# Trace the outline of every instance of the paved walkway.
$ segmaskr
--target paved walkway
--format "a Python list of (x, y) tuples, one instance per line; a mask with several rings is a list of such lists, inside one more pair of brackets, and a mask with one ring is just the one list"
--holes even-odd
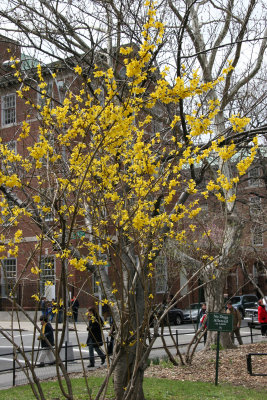
[[(33, 331), (33, 325), (31, 322), (25, 321), (20, 322), (14, 321), (12, 324), (11, 321), (0, 321), (0, 329), (6, 330), (25, 331)], [(85, 332), (87, 331), (87, 327), (85, 322), (80, 322), (76, 323), (76, 328), (78, 332)], [(69, 329), (71, 330), (75, 330), (74, 324), (71, 321), (69, 324)], [(58, 324), (58, 329), (62, 331), (62, 324)], [(55, 323), (52, 323), (53, 328), (55, 329), (56, 325)], [(38, 326), (40, 326), (39, 321), (38, 322)]]

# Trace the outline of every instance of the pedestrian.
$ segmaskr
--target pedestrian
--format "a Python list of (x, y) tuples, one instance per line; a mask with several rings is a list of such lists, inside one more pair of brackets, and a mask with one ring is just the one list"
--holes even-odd
[(53, 320), (57, 311), (57, 304), (54, 298), (53, 298), (51, 302), (52, 309), (51, 314), (50, 322), (53, 322)]
[(43, 297), (41, 298), (40, 307), (42, 315), (46, 315), (46, 297)]
[(89, 350), (89, 358), (90, 364), (89, 362), (88, 368), (91, 368), (95, 366), (95, 362), (94, 351), (95, 350), (98, 355), (101, 359), (101, 364), (102, 366), (105, 362), (106, 357), (102, 350), (101, 350), (100, 346), (103, 345), (102, 335), (102, 331), (103, 321), (96, 311), (94, 307), (90, 307), (88, 310), (88, 318), (89, 322), (87, 327), (88, 333), (87, 343)]
[(238, 309), (234, 308), (231, 301), (229, 300), (227, 303), (227, 309), (226, 313), (229, 314), (233, 315), (233, 329), (231, 333), (230, 332), (232, 342), (234, 345), (234, 335), (235, 335), (237, 339), (239, 344), (241, 345), (243, 344), (242, 339), (240, 334), (241, 320), (241, 315)]
[(261, 331), (262, 337), (266, 338), (267, 336), (267, 313), (266, 308), (263, 302), (263, 299), (260, 299), (258, 302), (259, 306), (258, 307), (258, 320), (261, 326)]
[(206, 316), (206, 303), (202, 303), (201, 309), (199, 313), (199, 329), (202, 325), (201, 320), (202, 319), (205, 314)]
[(48, 322), (51, 322), (52, 320), (52, 302), (48, 301), (47, 302), (46, 306), (47, 308), (47, 312), (46, 314)]
[(38, 340), (40, 340), (42, 350), (41, 351), (38, 360), (37, 367), (44, 367), (45, 363), (44, 362), (47, 356), (51, 364), (55, 364), (55, 360), (53, 352), (50, 346), (54, 346), (54, 334), (52, 326), (48, 321), (46, 316), (42, 315), (41, 315), (40, 319), (41, 325), (41, 333), (38, 338)]
[(71, 301), (71, 305), (73, 318), (75, 323), (77, 322), (78, 318), (79, 302), (77, 298), (75, 297), (77, 296), (73, 296), (72, 300)]
[(208, 316), (206, 310), (206, 303), (205, 305), (205, 309), (203, 309), (202, 316), (200, 320), (200, 327), (204, 333), (203, 338), (204, 336), (204, 345), (206, 344), (207, 336), (207, 322)]
[(102, 309), (102, 314), (105, 322), (106, 321), (107, 321), (110, 316), (110, 309), (108, 305), (107, 304), (103, 304)]

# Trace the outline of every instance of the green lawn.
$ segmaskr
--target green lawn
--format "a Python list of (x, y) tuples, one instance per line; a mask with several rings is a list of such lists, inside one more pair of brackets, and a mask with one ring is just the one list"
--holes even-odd
[[(145, 395), (147, 400), (204, 400), (209, 399), (232, 400), (260, 400), (267, 399), (266, 391), (253, 390), (224, 384), (216, 387), (210, 383), (179, 381), (151, 378), (146, 378), (144, 382), (144, 387)], [(1, 400), (35, 400), (29, 385), (12, 388), (8, 390), (0, 390), (0, 396)], [(72, 381), (75, 400), (89, 400), (83, 379), (73, 379)], [(57, 397), (63, 400), (65, 398), (59, 395), (58, 382), (43, 382), (42, 387), (46, 396), (46, 400), (50, 400)], [(92, 399), (102, 381), (102, 378), (90, 377), (88, 381), (93, 394)], [(112, 388), (110, 387), (106, 397), (107, 400), (113, 399), (112, 392)]]

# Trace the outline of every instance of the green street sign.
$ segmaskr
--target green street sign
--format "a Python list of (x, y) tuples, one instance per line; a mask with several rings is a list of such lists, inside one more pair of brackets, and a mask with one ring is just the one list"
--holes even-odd
[(80, 238), (84, 236), (85, 236), (85, 232), (83, 231), (77, 231), (76, 234), (77, 237)]
[(212, 312), (208, 313), (208, 322), (207, 324), (208, 330), (212, 331), (225, 332), (231, 332), (233, 329), (233, 315), (224, 313), (219, 313)]

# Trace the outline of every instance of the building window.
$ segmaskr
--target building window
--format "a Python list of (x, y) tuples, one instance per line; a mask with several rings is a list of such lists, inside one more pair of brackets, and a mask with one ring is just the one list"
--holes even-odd
[(260, 224), (256, 224), (253, 228), (252, 233), (252, 239), (253, 245), (258, 246), (262, 246), (263, 244), (263, 237), (262, 226)]
[(261, 171), (259, 167), (252, 167), (248, 172), (248, 176), (249, 180), (248, 183), (250, 187), (256, 187), (260, 186), (261, 182), (261, 178), (260, 180), (261, 175)]
[(258, 216), (260, 215), (262, 210), (261, 205), (261, 198), (257, 196), (254, 196), (250, 198), (250, 214), (253, 218), (253, 216)]
[(41, 268), (40, 279), (40, 293), (41, 297), (46, 295), (46, 290), (47, 282), (51, 282), (53, 286), (54, 284), (55, 286), (55, 261), (53, 256), (45, 256), (41, 258), (41, 263), (40, 270)]
[[(50, 100), (49, 107), (52, 108), (52, 104), (53, 88), (53, 82), (48, 82), (46, 87), (43, 89), (38, 86), (37, 90), (37, 103), (40, 107), (40, 111), (43, 109), (46, 104), (48, 99)], [(46, 94), (43, 94), (42, 91), (45, 90)]]
[(7, 141), (7, 145), (6, 143), (8, 150), (9, 150), (13, 152), (15, 154), (17, 154), (17, 144), (16, 140), (12, 140), (8, 142)]
[(59, 100), (62, 104), (64, 100), (65, 99), (68, 88), (66, 82), (63, 80), (59, 81), (57, 81), (57, 87)]
[(48, 206), (44, 205), (41, 211), (41, 215), (46, 223), (53, 222), (54, 218), (54, 213), (50, 206)]
[(13, 124), (16, 122), (16, 94), (8, 94), (10, 95), (3, 96), (2, 99), (2, 126)]
[(156, 263), (156, 292), (159, 293), (166, 293), (167, 291), (167, 260), (165, 255), (161, 255), (157, 258)]
[(1, 293), (2, 297), (9, 297), (12, 292), (13, 288), (14, 287), (16, 283), (17, 273), (17, 260), (14, 258), (7, 258), (1, 261), (1, 263), (2, 268), (1, 269)]

